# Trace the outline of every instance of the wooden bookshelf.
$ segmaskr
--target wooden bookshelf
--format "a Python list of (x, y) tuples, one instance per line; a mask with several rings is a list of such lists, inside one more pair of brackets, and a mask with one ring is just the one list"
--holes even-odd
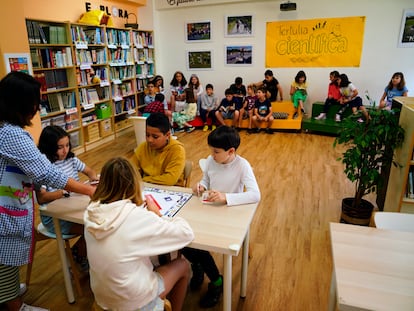
[(42, 85), (42, 104), (41, 117), (42, 127), (49, 125), (58, 125), (70, 132), (75, 148), (75, 153), (79, 154), (109, 141), (132, 130), (132, 126), (128, 119), (130, 115), (138, 115), (138, 103), (142, 101), (146, 84), (155, 75), (153, 33), (151, 31), (88, 25), (76, 23), (31, 19), (27, 18), (26, 23), (27, 31), (34, 76)]
[(395, 160), (401, 166), (392, 166), (389, 179), (385, 201), (384, 211), (414, 213), (414, 198), (412, 190), (413, 180), (409, 181), (410, 173), (414, 174), (414, 161), (413, 157), (414, 147), (414, 97), (398, 97), (393, 99), (393, 107), (401, 108), (399, 122), (405, 131), (405, 138), (403, 144), (403, 146), (395, 151)]

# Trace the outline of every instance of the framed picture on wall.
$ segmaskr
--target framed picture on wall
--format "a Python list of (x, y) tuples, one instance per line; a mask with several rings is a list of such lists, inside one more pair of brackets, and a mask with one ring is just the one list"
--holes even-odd
[(236, 16), (226, 16), (225, 19), (225, 36), (228, 37), (236, 37), (253, 36), (253, 15), (240, 15)]
[(27, 53), (9, 53), (11, 54), (5, 53), (7, 54), (4, 54), (5, 63), (7, 72), (20, 71), (21, 71), (28, 74), (33, 75), (33, 73), (30, 55)]
[(211, 22), (209, 21), (199, 21), (197, 22), (187, 22), (185, 25), (186, 42), (194, 42), (207, 41), (211, 40)]
[(190, 70), (210, 70), (213, 68), (212, 63), (212, 51), (210, 50), (198, 50), (196, 51), (187, 51), (187, 69)]
[(225, 63), (226, 65), (237, 66), (247, 66), (252, 65), (252, 58), (253, 46), (251, 45), (229, 45), (225, 46)]
[(408, 9), (404, 10), (403, 15), (400, 33), (398, 46), (401, 47), (414, 47), (414, 9)]

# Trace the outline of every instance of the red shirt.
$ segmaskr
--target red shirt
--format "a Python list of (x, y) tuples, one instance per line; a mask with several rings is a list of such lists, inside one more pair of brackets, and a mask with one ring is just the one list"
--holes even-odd
[(336, 100), (339, 100), (341, 98), (340, 89), (336, 82), (332, 82), (334, 83), (330, 83), (328, 89), (328, 98), (332, 98)]

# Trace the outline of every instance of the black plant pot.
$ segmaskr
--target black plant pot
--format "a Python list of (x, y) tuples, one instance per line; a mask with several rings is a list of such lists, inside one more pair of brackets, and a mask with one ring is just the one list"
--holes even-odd
[(344, 223), (358, 225), (365, 226), (369, 225), (372, 213), (374, 207), (373, 204), (368, 201), (364, 200), (361, 201), (361, 205), (358, 207), (353, 207), (352, 205), (355, 198), (344, 198), (342, 201), (342, 210), (340, 223)]

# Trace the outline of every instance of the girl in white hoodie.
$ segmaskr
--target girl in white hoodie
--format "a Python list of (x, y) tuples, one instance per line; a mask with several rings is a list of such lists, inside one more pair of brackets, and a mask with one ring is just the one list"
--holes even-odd
[(194, 238), (194, 234), (188, 223), (180, 217), (169, 218), (161, 217), (158, 207), (152, 202), (143, 202), (139, 175), (127, 159), (118, 157), (110, 160), (105, 164), (101, 172), (100, 182), (84, 215), (85, 233), (90, 270), (90, 277), (91, 287), (98, 305), (104, 309), (125, 311), (140, 310), (163, 310), (163, 300), (168, 294), (173, 310), (181, 310), (186, 293), (189, 276), (189, 266), (186, 260), (181, 258), (154, 269), (149, 257), (180, 249), (189, 244)]

